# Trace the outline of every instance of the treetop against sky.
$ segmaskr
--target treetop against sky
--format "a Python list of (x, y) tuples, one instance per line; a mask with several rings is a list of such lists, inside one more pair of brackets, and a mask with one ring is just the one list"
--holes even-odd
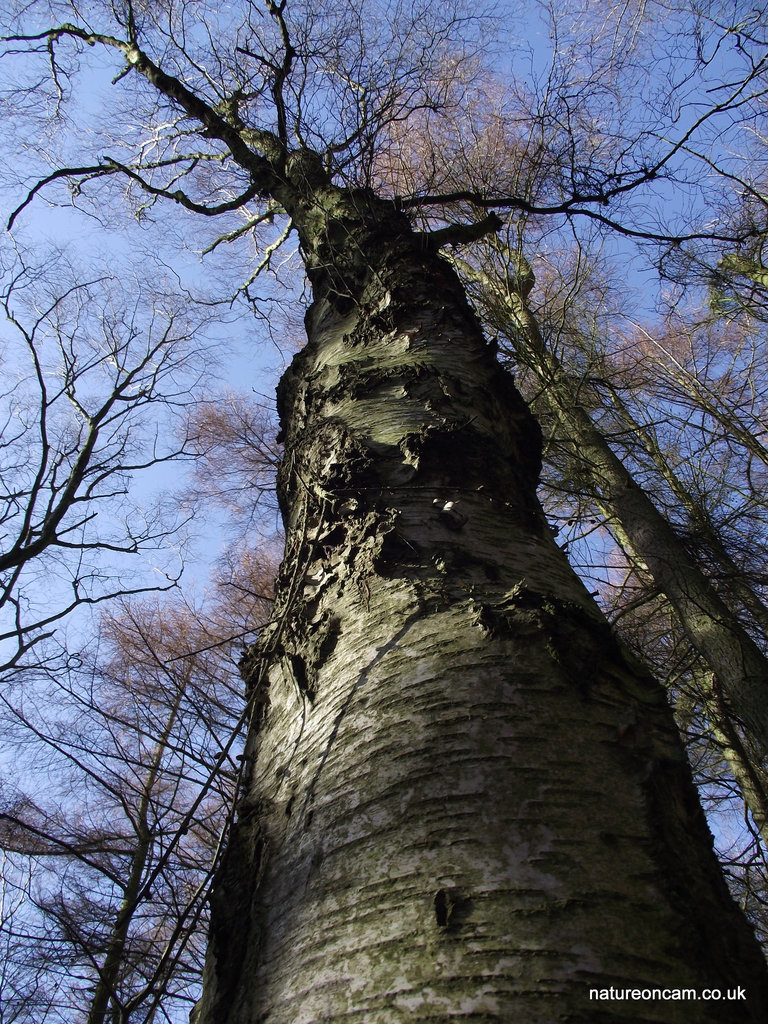
[[(278, 167), (292, 149), (307, 147), (321, 154), (337, 180), (399, 193), (405, 207), (455, 220), (457, 210), (504, 208), (519, 216), (611, 227), (637, 238), (738, 240), (743, 224), (712, 225), (712, 216), (736, 177), (747, 194), (755, 173), (747, 165), (761, 144), (751, 128), (761, 117), (763, 61), (758, 14), (717, 3), (696, 14), (684, 4), (646, 4), (637, 12), (611, 4), (489, 4), (478, 7), (425, 1), (415, 6), (392, 3), (273, 4), (237, 3), (210, 9), (204, 4), (26, 4), (7, 26), (6, 97), (10, 131), (18, 137), (18, 195), (60, 198), (63, 186), (94, 215), (109, 217), (102, 198), (128, 189), (143, 216), (161, 216), (157, 201), (163, 199), (216, 221), (191, 230), (253, 237), (262, 250), (280, 237), (272, 221), (284, 226), (279, 201), (258, 197), (273, 190), (268, 165)], [(525, 36), (530, 26), (537, 41), (532, 47)]]

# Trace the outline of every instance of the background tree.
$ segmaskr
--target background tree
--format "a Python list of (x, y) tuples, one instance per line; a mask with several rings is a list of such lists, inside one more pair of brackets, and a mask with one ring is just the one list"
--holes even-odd
[(205, 376), (203, 330), (212, 317), (164, 289), (162, 277), (152, 285), (138, 277), (120, 282), (105, 269), (88, 276), (63, 256), (37, 265), (21, 255), (7, 269), (3, 299), (6, 321), (3, 330), (4, 383), (2, 402), (0, 513), (0, 636), (4, 674), (38, 663), (66, 661), (66, 652), (53, 634), (73, 610), (98, 604), (120, 595), (172, 587), (181, 573), (180, 548), (185, 517), (182, 509), (164, 510), (159, 502), (133, 498), (132, 481), (189, 455), (189, 442), (176, 427)]
[[(154, 1019), (160, 1005), (169, 1020), (196, 998), (202, 964), (206, 896), (238, 776), (242, 726), (247, 714), (234, 666), (243, 643), (257, 630), (269, 603), (269, 591), (262, 589), (270, 571), (262, 562), (260, 579), (239, 565), (237, 603), (238, 637), (230, 639), (234, 623), (225, 608), (234, 606), (225, 584), (210, 616), (169, 597), (128, 602), (102, 617), (100, 634), (89, 663), (66, 679), (50, 678), (47, 689), (3, 699), (6, 742), (15, 739), (17, 782), (6, 781), (0, 827), (3, 848), (14, 857), (4, 882), (24, 894), (24, 929), (8, 914), (3, 923), (4, 940), (15, 950), (9, 962), (28, 964), (2, 993), (5, 1005), (19, 1001), (18, 1020), (41, 1020), (82, 1011), (89, 1022)], [(49, 1004), (45, 1012), (27, 993), (31, 978), (46, 977)]]
[[(206, 897), (241, 766), (242, 730), (248, 712), (237, 671), (239, 655), (268, 615), (275, 564), (269, 537), (251, 547), (233, 522), (229, 542), (203, 602), (174, 593), (123, 600), (100, 614), (98, 634), (70, 672), (22, 673), (4, 694), (3, 735), (15, 753), (14, 770), (4, 781), (0, 811), (0, 844), (5, 852), (1, 934), (8, 956), (0, 1008), (4, 1019), (39, 1022), (79, 1012), (87, 1021), (186, 1019), (199, 991), (207, 914)], [(231, 395), (216, 405), (212, 399), (193, 408), (183, 430), (197, 456), (196, 469), (208, 486), (194, 500), (203, 501), (208, 518), (218, 505), (233, 509), (232, 497), (258, 481), (267, 487), (269, 468), (258, 462), (257, 451), (269, 449), (257, 430), (267, 425), (245, 398)], [(217, 490), (212, 465), (220, 459), (228, 466)], [(244, 429), (254, 447), (241, 444)], [(194, 511), (192, 493), (184, 501)]]

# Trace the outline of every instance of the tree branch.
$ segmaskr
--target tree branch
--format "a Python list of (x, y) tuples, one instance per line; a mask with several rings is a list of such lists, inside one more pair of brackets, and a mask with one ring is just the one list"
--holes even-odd
[(596, 194), (591, 196), (576, 196), (553, 205), (538, 205), (517, 195), (488, 197), (479, 192), (463, 190), (457, 192), (422, 195), (400, 196), (396, 200), (402, 209), (418, 208), (426, 206), (448, 206), (458, 202), (466, 202), (482, 209), (497, 208), (516, 209), (533, 216), (543, 216), (560, 215), (568, 217), (583, 216), (596, 221), (627, 237), (678, 245), (689, 241), (702, 240), (737, 243), (758, 233), (753, 230), (740, 235), (729, 234), (719, 234), (712, 231), (696, 232), (675, 235), (654, 231), (631, 228), (582, 204), (593, 203), (605, 206), (615, 193)]
[(18, 215), (31, 203), (37, 193), (47, 185), (54, 181), (62, 178), (87, 176), (96, 177), (117, 173), (117, 168), (107, 167), (102, 163), (90, 166), (61, 168), (37, 182), (35, 186), (29, 191), (25, 199), (11, 214), (7, 223), (7, 230), (11, 230)]
[(492, 210), (488, 215), (480, 221), (468, 224), (453, 224), (446, 227), (429, 232), (419, 232), (415, 235), (428, 248), (436, 250), (446, 245), (468, 244), (478, 240), (488, 234), (500, 231), (504, 225), (504, 221)]
[(29, 42), (46, 39), (54, 43), (63, 36), (79, 39), (92, 46), (97, 43), (119, 51), (124, 55), (127, 65), (141, 75), (161, 93), (179, 106), (191, 117), (203, 126), (206, 136), (224, 142), (239, 165), (249, 172), (258, 193), (269, 196), (280, 181), (272, 161), (276, 159), (278, 163), (284, 156), (285, 148), (275, 136), (265, 133), (273, 143), (271, 159), (253, 152), (244, 142), (240, 131), (231, 125), (211, 106), (190, 90), (178, 79), (162, 70), (134, 42), (122, 40), (110, 35), (92, 32), (70, 23), (64, 23), (58, 27), (36, 35), (4, 37), (5, 41)]
[(232, 200), (213, 206), (208, 206), (196, 202), (180, 189), (173, 191), (153, 186), (140, 175), (129, 167), (107, 156), (104, 161), (116, 172), (120, 172), (139, 184), (142, 189), (152, 195), (170, 199), (179, 204), (190, 211), (208, 216), (215, 216), (225, 213), (234, 211), (262, 193), (258, 185), (253, 184), (239, 196)]

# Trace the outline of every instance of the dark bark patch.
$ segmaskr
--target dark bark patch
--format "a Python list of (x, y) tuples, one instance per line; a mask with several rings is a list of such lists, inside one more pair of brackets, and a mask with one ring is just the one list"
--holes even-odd
[(527, 512), (535, 505), (535, 489), (537, 484), (538, 462), (531, 464), (530, 453), (523, 455), (513, 451), (505, 452), (506, 457), (499, 457), (499, 451), (484, 432), (477, 429), (471, 418), (426, 429), (421, 435), (409, 435), (409, 449), (419, 453), (418, 479), (426, 485), (457, 488), (462, 491), (482, 489), (488, 498), (499, 500), (512, 507), (519, 507)]
[(214, 981), (208, 980), (208, 986), (214, 1000), (211, 1010), (211, 1019), (224, 1020), (232, 1003), (244, 968), (246, 956), (250, 959), (255, 958), (258, 945), (258, 926), (254, 922), (254, 900), (263, 874), (266, 845), (261, 822), (264, 808), (260, 803), (248, 806), (244, 800), (241, 805), (238, 819), (232, 828), (226, 850), (214, 877), (210, 896), (211, 914), (207, 960), (207, 972), (212, 970)]
[(326, 622), (324, 630), (317, 647), (318, 659), (318, 663), (322, 663), (329, 657), (336, 645), (341, 631), (341, 624), (339, 619), (334, 616), (329, 616)]
[(525, 477), (533, 480), (536, 486), (540, 475), (543, 438), (541, 427), (517, 389), (513, 376), (492, 357), (493, 362), (491, 386), (500, 403), (502, 417), (514, 426), (514, 434), (516, 446), (516, 454)]
[[(696, 794), (688, 763), (681, 760), (657, 759), (648, 764), (644, 784), (646, 806), (654, 842), (650, 852), (658, 867), (658, 885), (665, 892), (670, 905), (678, 911), (680, 924), (676, 934), (670, 935), (670, 944), (686, 950), (685, 959), (701, 964), (702, 984), (719, 985), (721, 976), (753, 979), (746, 984), (749, 1009), (764, 1006), (768, 996), (764, 963), (748, 924), (731, 899), (724, 879), (711, 852), (712, 837)], [(713, 1016), (713, 1020), (733, 1019), (726, 1013), (725, 1017)], [(758, 1019), (745, 1014), (743, 1019)]]
[(334, 650), (341, 630), (339, 618), (326, 611), (315, 621), (310, 613), (314, 605), (310, 603), (298, 606), (283, 636), (273, 647), (272, 655), (281, 654), (284, 659), (284, 670), (290, 674), (299, 692), (313, 704), (317, 693), (317, 683), (319, 672)]
[(297, 654), (288, 654), (286, 657), (295, 682), (300, 692), (306, 694), (310, 702), (313, 702), (315, 693), (314, 684), (314, 679), (310, 682), (307, 663), (305, 659)]
[(394, 578), (400, 576), (411, 578), (413, 571), (421, 568), (428, 563), (428, 555), (414, 541), (407, 538), (398, 531), (393, 521), (389, 528), (380, 532), (375, 550), (371, 560), (371, 567), (376, 574), (388, 578)]
[(483, 603), (479, 603), (475, 605), (473, 624), (477, 625), (488, 639), (493, 638), (508, 631), (509, 625), (504, 615), (491, 605)]
[(471, 910), (471, 900), (463, 895), (457, 888), (441, 888), (434, 894), (434, 910), (437, 926), (448, 931), (457, 931), (466, 921)]

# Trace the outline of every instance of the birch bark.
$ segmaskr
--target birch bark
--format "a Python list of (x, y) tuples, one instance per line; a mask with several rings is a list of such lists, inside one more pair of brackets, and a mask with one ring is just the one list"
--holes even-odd
[(273, 621), (243, 664), (254, 707), (239, 815), (214, 891), (205, 991), (194, 1018), (206, 1024), (303, 1024), (468, 1019), (485, 1022), (626, 1021), (733, 1021), (732, 1002), (590, 1001), (589, 988), (745, 987), (749, 1001), (737, 1004), (742, 1020), (762, 1021), (767, 1006), (765, 965), (748, 926), (728, 896), (663, 691), (619, 645), (552, 539), (535, 497), (541, 442), (538, 427), (483, 337), (454, 272), (393, 206), (364, 192), (335, 189), (310, 161), (292, 168), (293, 193), (280, 197), (297, 225), (315, 299), (307, 318), (308, 342), (280, 383), (278, 398), (286, 447), (279, 485), (287, 538)]

